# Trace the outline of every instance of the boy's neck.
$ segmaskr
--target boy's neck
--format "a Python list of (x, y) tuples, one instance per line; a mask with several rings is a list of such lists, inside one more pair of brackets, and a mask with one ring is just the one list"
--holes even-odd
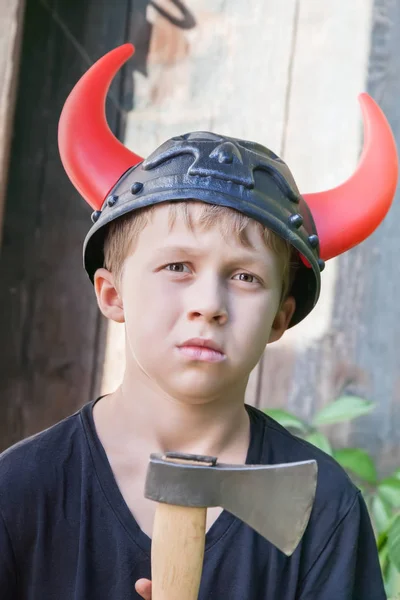
[(148, 457), (150, 453), (173, 451), (216, 456), (221, 462), (245, 463), (250, 437), (250, 422), (244, 403), (245, 384), (242, 389), (236, 389), (223, 397), (195, 404), (177, 400), (162, 394), (156, 390), (151, 388), (138, 378), (132, 377), (126, 372), (122, 385), (113, 393), (99, 401), (95, 406), (95, 419), (96, 427), (101, 430), (112, 444), (118, 446), (130, 455)]

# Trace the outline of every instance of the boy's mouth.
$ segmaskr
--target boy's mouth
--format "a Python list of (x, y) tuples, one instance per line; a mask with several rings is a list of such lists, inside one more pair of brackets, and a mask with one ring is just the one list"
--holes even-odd
[(222, 362), (226, 357), (221, 347), (217, 343), (210, 339), (200, 338), (192, 338), (177, 347), (180, 353), (189, 358), (196, 360), (207, 362)]

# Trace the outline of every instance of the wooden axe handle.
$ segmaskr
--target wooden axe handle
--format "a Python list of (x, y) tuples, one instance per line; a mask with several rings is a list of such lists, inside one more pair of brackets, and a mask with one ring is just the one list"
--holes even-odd
[(163, 503), (158, 503), (154, 520), (151, 555), (152, 569), (152, 600), (198, 600), (199, 591), (204, 555), (206, 519), (206, 508), (199, 508), (171, 505)]

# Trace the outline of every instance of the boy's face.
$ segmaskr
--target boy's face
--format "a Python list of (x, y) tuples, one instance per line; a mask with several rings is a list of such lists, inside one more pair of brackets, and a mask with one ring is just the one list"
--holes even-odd
[[(118, 290), (114, 285), (113, 275), (104, 269), (99, 269), (94, 279), (99, 305), (104, 315), (118, 322), (125, 322), (127, 347), (126, 351), (127, 369), (136, 369), (138, 364), (152, 388), (154, 383), (171, 397), (191, 403), (203, 403), (229, 393), (229, 389), (245, 388), (249, 374), (258, 362), (267, 344), (279, 338), (287, 327), (295, 307), (294, 298), (288, 298), (281, 307), (282, 273), (280, 262), (274, 253), (265, 247), (260, 234), (251, 221), (248, 231), (248, 236), (253, 248), (245, 248), (234, 236), (226, 242), (217, 227), (204, 231), (197, 228), (192, 232), (178, 219), (170, 232), (168, 225), (168, 205), (160, 205), (153, 214), (152, 220), (139, 235), (134, 251), (125, 261)], [(178, 349), (187, 339), (200, 337), (213, 340), (223, 351), (223, 359), (216, 362), (194, 359)], [(199, 205), (195, 202), (192, 211), (195, 224)]]

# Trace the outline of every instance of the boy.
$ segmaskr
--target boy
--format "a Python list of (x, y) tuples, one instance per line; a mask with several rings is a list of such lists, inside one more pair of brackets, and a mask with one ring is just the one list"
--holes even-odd
[[(111, 52), (93, 66), (72, 91), (60, 121), (60, 150), (63, 163), (74, 184), (95, 210), (92, 227), (84, 243), (85, 268), (93, 282), (100, 310), (107, 318), (126, 324), (126, 370), (122, 385), (114, 393), (85, 405), (80, 411), (47, 430), (12, 447), (0, 457), (0, 586), (2, 599), (106, 599), (151, 598), (150, 553), (154, 504), (143, 497), (144, 483), (150, 452), (175, 451), (215, 456), (224, 463), (270, 464), (317, 459), (319, 471), (316, 497), (306, 534), (290, 559), (232, 515), (217, 508), (208, 510), (205, 560), (199, 597), (235, 600), (381, 600), (385, 598), (373, 533), (363, 498), (340, 467), (327, 455), (292, 435), (258, 410), (243, 403), (247, 380), (266, 347), (309, 313), (318, 299), (322, 262), (364, 239), (381, 221), (393, 198), (397, 174), (396, 150), (387, 124), (376, 105), (365, 98), (370, 136), (358, 170), (348, 185), (321, 195), (301, 197), (286, 165), (269, 150), (256, 144), (203, 132), (170, 139), (144, 161), (117, 142), (105, 124), (103, 103), (111, 78), (133, 51), (128, 44)], [(330, 207), (329, 221), (322, 213)]]

